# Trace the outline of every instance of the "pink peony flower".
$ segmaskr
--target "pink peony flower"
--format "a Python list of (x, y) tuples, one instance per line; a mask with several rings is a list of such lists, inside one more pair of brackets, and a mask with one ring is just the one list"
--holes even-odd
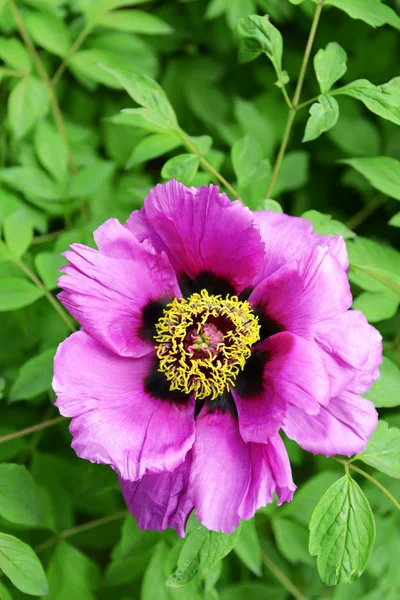
[(143, 210), (133, 212), (125, 225), (111, 218), (93, 233), (99, 251), (75, 243), (65, 255), (69, 263), (59, 281), (61, 301), (83, 328), (61, 344), (56, 355), (53, 386), (58, 398), (56, 404), (63, 416), (71, 417), (72, 445), (79, 457), (110, 465), (118, 473), (125, 500), (140, 527), (161, 530), (172, 526), (182, 535), (191, 510), (207, 528), (231, 533), (242, 519), (250, 519), (258, 508), (272, 501), (275, 491), (280, 502), (290, 501), (295, 491), (289, 461), (279, 430), (309, 451), (330, 456), (338, 453), (350, 456), (363, 450), (378, 421), (375, 407), (361, 396), (377, 377), (381, 354), (381, 337), (359, 311), (349, 311), (352, 300), (346, 273), (349, 263), (343, 238), (316, 235), (308, 221), (268, 211), (252, 212), (237, 201), (232, 202), (214, 186), (194, 189), (173, 181), (155, 187), (145, 200)]

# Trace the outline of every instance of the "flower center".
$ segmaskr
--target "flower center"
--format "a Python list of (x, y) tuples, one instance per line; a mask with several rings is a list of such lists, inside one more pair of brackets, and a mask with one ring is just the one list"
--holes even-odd
[(235, 295), (223, 298), (219, 295), (210, 295), (204, 289), (199, 293), (192, 294), (189, 298), (175, 298), (167, 307), (162, 316), (156, 324), (156, 348), (159, 361), (159, 371), (163, 372), (170, 383), (170, 390), (179, 390), (187, 393), (196, 392), (196, 398), (214, 400), (232, 385), (251, 354), (251, 346), (260, 339), (258, 318), (253, 314), (250, 304), (246, 301), (240, 301)]

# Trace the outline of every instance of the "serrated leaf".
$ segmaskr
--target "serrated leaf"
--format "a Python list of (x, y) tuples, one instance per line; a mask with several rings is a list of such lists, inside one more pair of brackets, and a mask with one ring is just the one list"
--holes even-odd
[(18, 375), (11, 388), (9, 395), (9, 402), (15, 402), (21, 400), (28, 400), (50, 389), (53, 373), (53, 365), (56, 348), (50, 348), (24, 363), (20, 369)]
[(314, 66), (321, 93), (324, 94), (328, 92), (331, 88), (347, 71), (347, 55), (344, 49), (336, 42), (332, 42), (327, 45), (325, 49), (320, 49), (316, 54), (314, 58)]
[(200, 160), (198, 156), (194, 154), (180, 154), (168, 160), (164, 165), (161, 172), (161, 176), (166, 179), (175, 179), (187, 186), (191, 185), (200, 165)]
[(63, 57), (67, 54), (71, 44), (69, 30), (62, 19), (57, 17), (49, 12), (36, 12), (29, 12), (24, 19), (27, 28), (34, 41), (40, 46), (51, 53)]
[(312, 223), (315, 232), (321, 235), (340, 235), (345, 239), (354, 239), (357, 235), (343, 223), (337, 220), (333, 219), (331, 215), (322, 213), (313, 209), (307, 211), (300, 216), (305, 219), (306, 219)]
[(388, 120), (400, 126), (400, 77), (397, 77), (384, 84), (376, 86), (369, 81), (365, 79), (356, 80), (347, 85), (337, 89), (332, 92), (336, 95), (346, 95), (357, 99), (362, 102), (369, 110), (383, 118)]
[(41, 596), (49, 593), (46, 577), (42, 566), (38, 558), (33, 551), (32, 548), (15, 537), (4, 533), (0, 533), (0, 567), (4, 573), (18, 589), (27, 594), (35, 596)]
[(40, 289), (30, 282), (22, 278), (14, 277), (6, 277), (0, 279), (0, 311), (11, 311), (30, 305), (44, 295)]
[(32, 127), (38, 119), (46, 114), (49, 104), (49, 97), (48, 92), (43, 83), (38, 77), (32, 75), (25, 77), (19, 81), (12, 91), (8, 99), (8, 114), (10, 125), (17, 139), (22, 138)]
[(146, 76), (119, 70), (103, 68), (107, 71), (111, 72), (118, 80), (123, 87), (132, 98), (138, 104), (144, 107), (143, 109), (137, 109), (136, 112), (151, 121), (157, 123), (160, 127), (164, 127), (168, 129), (176, 129), (178, 125), (175, 113), (165, 93), (156, 81)]
[(375, 525), (373, 516), (369, 503), (358, 484), (350, 476), (346, 475), (328, 489), (315, 508), (310, 521), (310, 535), (309, 550), (311, 555), (316, 555), (318, 571), (323, 582), (327, 585), (336, 585), (340, 583), (353, 583), (360, 577), (369, 559), (375, 540)]
[(269, 19), (268, 15), (263, 16), (255, 15), (251, 15), (247, 17), (239, 20), (236, 26), (236, 34), (240, 40), (239, 59), (242, 62), (248, 62), (255, 59), (263, 52), (268, 56), (272, 63), (278, 76), (282, 73), (282, 61), (283, 45), (282, 36), (277, 28), (273, 26)]
[(163, 20), (157, 16), (147, 12), (136, 10), (119, 10), (114, 12), (108, 12), (104, 14), (97, 20), (97, 24), (103, 27), (134, 33), (150, 35), (167, 35), (173, 33), (173, 28)]
[(249, 519), (251, 520), (241, 522), (240, 533), (238, 538), (234, 546), (234, 550), (241, 560), (255, 575), (260, 576), (262, 567), (262, 555), (260, 542), (255, 525), (255, 519)]
[[(359, 454), (357, 454), (355, 458), (394, 478), (400, 479), (400, 429), (393, 427), (391, 429), (385, 421), (380, 420), (376, 429), (371, 436), (364, 451)], [(398, 403), (400, 404), (400, 398)]]
[(400, 161), (390, 157), (380, 156), (381, 157), (363, 158), (352, 158), (341, 161), (351, 166), (364, 176), (376, 189), (393, 198), (400, 200)]
[(33, 238), (33, 230), (28, 211), (24, 208), (19, 209), (7, 217), (4, 223), (4, 234), (7, 247), (12, 254), (18, 258), (20, 258), (29, 247)]
[(388, 24), (400, 30), (400, 17), (396, 14), (394, 10), (379, 0), (325, 0), (325, 5), (332, 5), (346, 12), (351, 18), (361, 20), (374, 27), (379, 27)]
[(182, 145), (180, 138), (175, 133), (171, 132), (163, 133), (157, 133), (148, 136), (139, 141), (134, 148), (126, 166), (127, 170), (128, 169), (138, 164), (141, 164), (147, 161), (160, 156)]
[(11, 464), (0, 464), (0, 515), (10, 522), (28, 526), (34, 526), (39, 524), (42, 518), (42, 509), (39, 496), (38, 489), (30, 473), (23, 465)]
[(400, 387), (400, 370), (398, 366), (385, 356), (383, 356), (382, 364), (380, 365), (379, 370), (380, 374), (378, 379), (364, 396), (374, 403), (376, 407), (394, 407), (400, 405), (400, 397), (399, 393)]
[(231, 154), (234, 170), (240, 186), (246, 187), (255, 181), (257, 181), (269, 175), (271, 170), (269, 162), (263, 160), (263, 153), (262, 148), (256, 139), (249, 135), (239, 140), (233, 145)]
[(307, 122), (304, 136), (301, 142), (308, 142), (316, 139), (324, 132), (328, 131), (334, 127), (339, 117), (339, 107), (335, 98), (328, 96), (320, 95), (318, 98), (318, 102), (312, 104), (309, 110), (310, 116)]
[(178, 560), (177, 570), (168, 579), (167, 584), (173, 587), (179, 587), (191, 582), (198, 575), (205, 575), (214, 565), (225, 557), (233, 548), (238, 538), (240, 531), (239, 526), (234, 533), (228, 535), (219, 532), (209, 531), (197, 521), (193, 515), (189, 519), (188, 533)]

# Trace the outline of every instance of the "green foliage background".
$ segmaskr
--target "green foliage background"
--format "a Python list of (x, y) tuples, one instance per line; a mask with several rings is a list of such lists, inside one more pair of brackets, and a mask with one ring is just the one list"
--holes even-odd
[[(399, 1), (359, 0), (0, 0), (0, 322), (0, 600), (20, 599), (31, 595), (59, 600), (203, 599), (207, 600), (270, 599), (398, 600), (400, 596), (398, 559), (400, 548), (400, 319), (398, 310), (400, 299), (400, 152)], [(126, 511), (112, 469), (78, 460), (71, 449), (67, 421), (57, 416), (51, 384), (53, 358), (57, 345), (77, 327), (55, 299), (57, 272), (64, 262), (60, 255), (73, 241), (93, 245), (92, 231), (110, 216), (125, 221), (155, 183), (173, 177), (193, 186), (219, 182), (232, 199), (237, 195), (252, 209), (269, 208), (308, 218), (318, 233), (342, 233), (348, 246), (354, 303), (383, 334), (385, 355), (380, 378), (367, 395), (379, 409), (381, 421), (365, 452), (349, 464), (307, 454), (286, 439), (298, 489), (292, 504), (263, 508), (230, 537), (208, 532), (191, 516), (186, 542), (173, 533), (140, 532)]]

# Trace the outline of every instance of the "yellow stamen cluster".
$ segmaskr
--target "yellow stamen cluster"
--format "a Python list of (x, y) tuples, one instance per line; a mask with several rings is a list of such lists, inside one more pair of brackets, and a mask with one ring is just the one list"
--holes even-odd
[[(251, 354), (251, 346), (259, 340), (260, 326), (247, 301), (241, 301), (235, 296), (209, 295), (205, 289), (186, 298), (176, 298), (169, 304), (156, 325), (156, 348), (159, 361), (159, 370), (165, 374), (170, 383), (170, 390), (179, 390), (187, 393), (196, 392), (196, 398), (214, 400), (232, 385)], [(206, 333), (211, 330), (217, 332), (214, 341)]]

